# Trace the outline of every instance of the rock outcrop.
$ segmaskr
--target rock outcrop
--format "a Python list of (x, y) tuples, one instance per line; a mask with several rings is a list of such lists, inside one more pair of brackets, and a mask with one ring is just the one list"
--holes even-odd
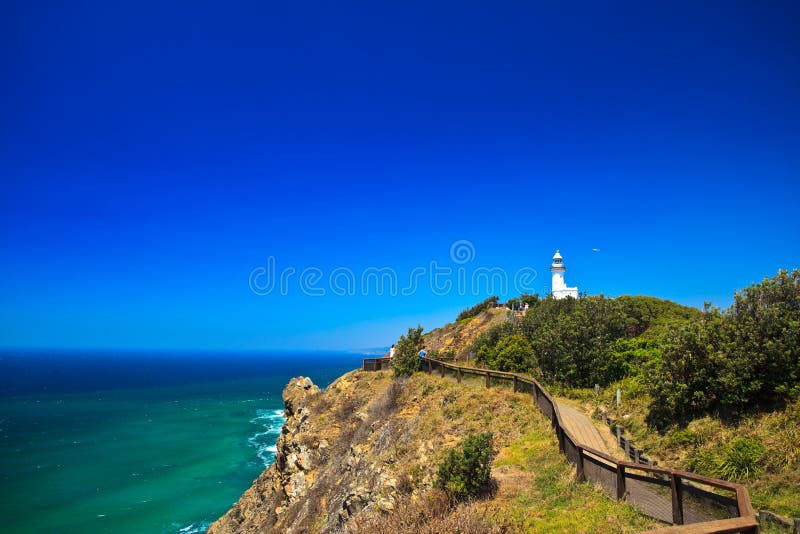
[[(366, 508), (391, 510), (398, 483), (390, 464), (382, 461), (379, 448), (370, 447), (363, 441), (382, 425), (396, 406), (385, 394), (397, 396), (400, 388), (390, 385), (385, 373), (369, 374), (355, 372), (342, 376), (323, 393), (308, 377), (293, 378), (283, 392), (286, 421), (278, 439), (275, 462), (262, 474), (231, 509), (210, 527), (209, 532), (283, 532), (334, 531)], [(389, 446), (387, 429), (382, 430), (387, 441), (384, 448)]]

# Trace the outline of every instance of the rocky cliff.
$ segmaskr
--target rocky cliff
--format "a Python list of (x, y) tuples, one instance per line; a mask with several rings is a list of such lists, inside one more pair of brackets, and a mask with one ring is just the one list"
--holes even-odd
[[(571, 481), (571, 470), (559, 453), (549, 423), (534, 409), (530, 397), (501, 388), (484, 389), (480, 383), (469, 385), (420, 373), (404, 381), (392, 380), (390, 371), (370, 372), (355, 371), (342, 376), (322, 392), (309, 378), (293, 378), (283, 393), (287, 420), (277, 441), (276, 461), (261, 475), (226, 514), (210, 526), (210, 533), (247, 532), (315, 533), (320, 532), (493, 532), (526, 530), (531, 503), (548, 507), (548, 499), (554, 499), (555, 510), (571, 505), (581, 510), (564, 516), (582, 527), (575, 532), (599, 526), (583, 516), (596, 511), (601, 525), (608, 525), (608, 517), (615, 517), (611, 527), (617, 531), (629, 530), (626, 513), (586, 484), (577, 485)], [(478, 502), (455, 506), (438, 498), (432, 489), (437, 466), (450, 449), (458, 445), (468, 434), (493, 430), (498, 454), (493, 473), (498, 489), (494, 495)], [(539, 509), (532, 516), (534, 521), (547, 520)], [(537, 472), (541, 469), (547, 476), (538, 480), (542, 488), (537, 489)]]
[(432, 486), (436, 464), (445, 450), (457, 444), (468, 431), (480, 431), (492, 413), (498, 414), (512, 432), (513, 420), (523, 417), (522, 399), (509, 403), (509, 393), (499, 390), (488, 396), (495, 399), (497, 406), (483, 406), (486, 395), (482, 390), (464, 391), (458, 385), (421, 374), (406, 382), (392, 381), (388, 372), (368, 373), (357, 371), (343, 376), (322, 392), (307, 378), (292, 378), (283, 395), (287, 419), (277, 443), (276, 460), (254, 483), (225, 515), (212, 525), (208, 532), (330, 532), (341, 530), (352, 518), (371, 511), (392, 511), (398, 498), (419, 494)]
[[(354, 372), (340, 378), (323, 393), (309, 378), (293, 378), (283, 392), (286, 420), (278, 441), (275, 462), (254, 482), (232, 509), (210, 527), (209, 532), (247, 532), (282, 531), (288, 532), (329, 531), (346, 523), (349, 518), (367, 506), (391, 510), (398, 482), (394, 471), (375, 454), (364, 450), (364, 438), (386, 422), (380, 419), (391, 412), (397, 392), (382, 373), (371, 375)], [(372, 397), (381, 390), (378, 400)], [(384, 428), (384, 440), (389, 436)]]

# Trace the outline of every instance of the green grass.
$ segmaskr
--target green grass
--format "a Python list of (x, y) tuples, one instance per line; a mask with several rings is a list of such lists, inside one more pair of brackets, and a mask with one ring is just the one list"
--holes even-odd
[(502, 451), (495, 464), (496, 468), (508, 467), (518, 469), (527, 475), (523, 480), (531, 482), (522, 484), (515, 497), (503, 506), (505, 514), (519, 531), (552, 532), (619, 532), (638, 531), (663, 526), (658, 522), (642, 515), (628, 505), (611, 500), (591, 484), (575, 482), (572, 468), (558, 451), (557, 444), (550, 428), (544, 423), (544, 428), (538, 428), (519, 438)]

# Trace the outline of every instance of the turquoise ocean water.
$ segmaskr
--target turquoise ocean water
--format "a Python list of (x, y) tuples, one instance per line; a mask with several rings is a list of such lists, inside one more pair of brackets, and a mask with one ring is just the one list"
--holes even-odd
[(273, 459), (275, 442), (283, 425), (281, 392), (291, 376), (309, 376), (322, 387), (340, 375), (360, 366), (362, 355), (347, 353), (221, 354), (93, 353), (7, 353), (0, 356), (0, 508), (6, 532), (106, 532), (125, 533), (200, 532), (230, 507)]

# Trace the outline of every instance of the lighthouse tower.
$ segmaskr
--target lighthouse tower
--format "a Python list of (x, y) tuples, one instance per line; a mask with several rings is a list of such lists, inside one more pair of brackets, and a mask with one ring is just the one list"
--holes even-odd
[(553, 262), (550, 269), (552, 274), (552, 294), (555, 299), (562, 299), (568, 297), (568, 296), (578, 299), (578, 291), (577, 287), (567, 287), (564, 278), (564, 273), (566, 269), (563, 263), (563, 259), (558, 250), (557, 250), (553, 257)]

